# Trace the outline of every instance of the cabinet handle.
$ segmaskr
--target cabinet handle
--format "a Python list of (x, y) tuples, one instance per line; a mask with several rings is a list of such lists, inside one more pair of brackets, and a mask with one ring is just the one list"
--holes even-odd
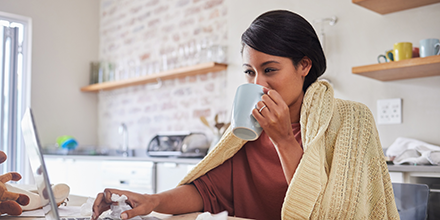
[(151, 177), (152, 189), (153, 193), (156, 194), (157, 192), (157, 162), (153, 162)]
[(120, 184), (129, 184), (129, 182), (124, 180), (120, 180), (120, 182), (119, 180)]
[(430, 189), (430, 192), (439, 193), (440, 193), (440, 189)]

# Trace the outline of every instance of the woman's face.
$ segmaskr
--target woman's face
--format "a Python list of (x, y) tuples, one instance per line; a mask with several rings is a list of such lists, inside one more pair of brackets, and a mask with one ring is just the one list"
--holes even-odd
[(243, 69), (248, 82), (261, 85), (279, 93), (291, 111), (294, 106), (298, 112), (302, 103), (302, 99), (304, 94), (302, 89), (305, 77), (308, 73), (312, 64), (310, 59), (306, 57), (298, 63), (296, 69), (291, 59), (284, 57), (269, 55), (258, 51), (246, 45), (243, 48), (242, 60), (243, 58)]

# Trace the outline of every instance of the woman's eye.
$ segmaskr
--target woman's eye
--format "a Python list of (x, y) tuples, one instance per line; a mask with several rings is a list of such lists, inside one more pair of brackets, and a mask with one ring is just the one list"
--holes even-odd
[(265, 74), (266, 73), (272, 72), (277, 70), (273, 68), (266, 68), (265, 70)]
[(245, 70), (244, 73), (249, 76), (253, 76), (254, 74), (254, 72), (250, 70)]

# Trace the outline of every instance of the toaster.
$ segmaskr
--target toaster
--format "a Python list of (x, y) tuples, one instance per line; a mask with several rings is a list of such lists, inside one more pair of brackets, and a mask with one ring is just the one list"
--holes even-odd
[(147, 155), (154, 157), (203, 157), (207, 154), (210, 144), (205, 134), (201, 133), (191, 132), (173, 132), (171, 133), (166, 133), (158, 134), (151, 139), (147, 148)]

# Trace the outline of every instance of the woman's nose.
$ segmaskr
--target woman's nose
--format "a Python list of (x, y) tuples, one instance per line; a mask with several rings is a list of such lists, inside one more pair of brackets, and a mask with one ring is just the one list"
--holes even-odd
[(264, 78), (265, 77), (263, 77), (259, 75), (257, 75), (254, 79), (253, 81), (255, 81), (252, 83), (257, 84), (262, 86), (266, 86), (266, 82)]

